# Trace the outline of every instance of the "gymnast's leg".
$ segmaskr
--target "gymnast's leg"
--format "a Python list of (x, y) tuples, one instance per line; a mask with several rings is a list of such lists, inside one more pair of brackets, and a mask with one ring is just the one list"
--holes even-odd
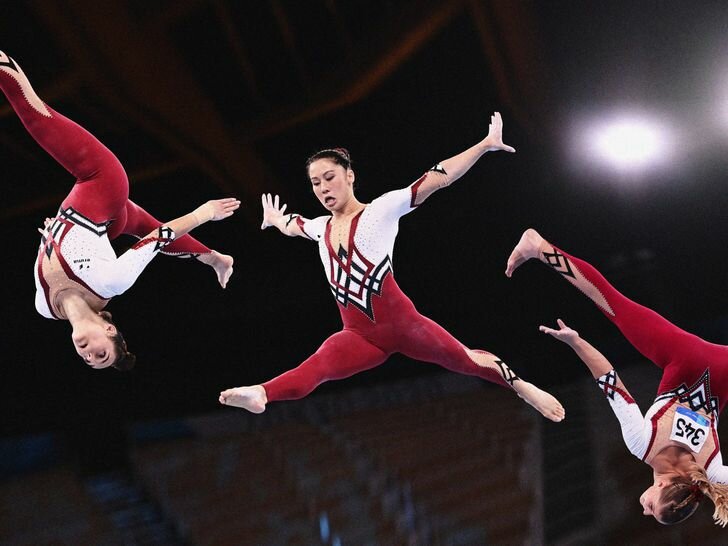
[(703, 353), (710, 344), (698, 337), (679, 328), (652, 310), (629, 299), (616, 290), (593, 266), (560, 250), (541, 237), (534, 229), (528, 229), (523, 235), (508, 260), (506, 275), (510, 277), (515, 269), (530, 258), (537, 258), (555, 270), (596, 304), (638, 351), (661, 368), (666, 369), (673, 363), (689, 363)]
[(62, 206), (72, 206), (79, 212), (96, 223), (104, 222), (114, 218), (120, 213), (128, 197), (128, 181), (123, 168), (116, 157), (102, 144), (86, 130), (47, 106), (37, 95), (19, 65), (4, 53), (0, 52), (0, 87), (31, 136), (59, 163), (76, 178), (77, 182)]
[(565, 416), (565, 410), (556, 398), (532, 384), (520, 378), (498, 357), (486, 351), (468, 349), (443, 328), (432, 320), (420, 314), (409, 319), (406, 333), (402, 331), (398, 351), (412, 358), (437, 364), (447, 369), (458, 373), (477, 376), (499, 385), (512, 389), (523, 399), (548, 419), (559, 423)]
[(301, 399), (306, 396), (322, 383), (326, 381), (345, 378), (380, 365), (389, 355), (359, 335), (349, 330), (343, 330), (329, 337), (314, 354), (297, 367), (261, 385), (233, 388), (221, 392), (219, 399), (220, 403), (246, 409), (254, 413), (262, 413), (267, 403), (273, 401)]
[[(161, 253), (184, 258), (193, 258), (213, 268), (221, 285), (224, 289), (233, 271), (233, 257), (222, 254), (209, 248), (190, 235), (184, 235), (166, 247)], [(109, 230), (109, 236), (111, 240), (122, 233), (141, 238), (149, 234), (163, 224), (144, 209), (129, 199), (125, 206), (123, 221), (115, 222)]]

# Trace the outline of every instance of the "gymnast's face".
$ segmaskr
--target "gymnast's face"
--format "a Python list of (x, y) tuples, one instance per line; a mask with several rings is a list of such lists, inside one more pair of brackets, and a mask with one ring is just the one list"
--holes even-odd
[(640, 502), (643, 508), (643, 515), (648, 516), (652, 516), (659, 520), (657, 516), (660, 512), (662, 505), (661, 496), (663, 488), (667, 484), (661, 481), (658, 481), (646, 489), (640, 497)]
[(331, 212), (337, 212), (342, 210), (353, 196), (353, 184), (356, 177), (351, 169), (347, 169), (330, 159), (322, 158), (311, 163), (307, 169), (314, 193), (323, 206)]
[(102, 369), (111, 365), (116, 360), (115, 347), (113, 341), (110, 337), (116, 334), (116, 327), (112, 324), (102, 321), (100, 322), (95, 321), (84, 323), (78, 327), (74, 327), (72, 338), (76, 351), (86, 364), (95, 369)]

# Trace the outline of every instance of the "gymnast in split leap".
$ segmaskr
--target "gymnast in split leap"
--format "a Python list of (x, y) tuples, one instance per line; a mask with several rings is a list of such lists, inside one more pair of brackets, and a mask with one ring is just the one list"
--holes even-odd
[(557, 328), (539, 327), (542, 331), (569, 345), (588, 367), (619, 421), (625, 443), (630, 452), (653, 469), (653, 484), (639, 497), (644, 512), (664, 524), (679, 523), (693, 514), (705, 496), (715, 504), (714, 520), (723, 527), (728, 522), (728, 467), (723, 465), (717, 430), (718, 417), (728, 400), (728, 346), (710, 343), (677, 327), (655, 312), (627, 298), (619, 292), (590, 264), (568, 254), (545, 240), (534, 229), (528, 229), (523, 235), (508, 260), (506, 274), (509, 278), (525, 260), (535, 258), (551, 267), (594, 302), (639, 352), (663, 370), (655, 401), (644, 417), (617, 373), (607, 359), (560, 319)]
[[(36, 286), (36, 310), (46, 318), (68, 320), (72, 327), (72, 341), (77, 352), (86, 363), (96, 369), (112, 366), (124, 370), (134, 366), (135, 356), (128, 351), (123, 336), (111, 320), (111, 314), (103, 310), (110, 298), (128, 290), (146, 266), (158, 252), (184, 257), (193, 257), (213, 268), (223, 289), (233, 271), (233, 259), (208, 248), (186, 233), (203, 223), (229, 217), (239, 206), (239, 201), (233, 198), (209, 201), (188, 214), (166, 223), (160, 222), (128, 198), (129, 188), (127, 176), (118, 159), (101, 143), (83, 128), (53, 110), (37, 96), (19, 65), (5, 53), (0, 52), (0, 87), (31, 136), (77, 180), (55, 216), (46, 220), (34, 270)], [(129, 250), (117, 258), (109, 241), (122, 233), (138, 237), (139, 241)]]
[(330, 289), (337, 302), (344, 328), (328, 338), (314, 354), (297, 367), (261, 385), (233, 388), (221, 392), (219, 399), (221, 403), (246, 409), (255, 413), (263, 412), (268, 402), (303, 398), (324, 381), (344, 378), (382, 364), (393, 353), (398, 352), (415, 359), (437, 364), (455, 372), (477, 376), (512, 390), (549, 419), (560, 422), (564, 417), (564, 409), (554, 397), (520, 378), (500, 359), (489, 352), (467, 348), (435, 322), (419, 314), (410, 299), (400, 290), (393, 276), (392, 264), (393, 248), (400, 218), (421, 204), (436, 191), (458, 180), (485, 152), (501, 150), (516, 151), (502, 142), (502, 117), (497, 113), (492, 116), (488, 136), (471, 148), (434, 166), (410, 186), (387, 193), (367, 204), (359, 202), (352, 191), (355, 178), (348, 152), (342, 148), (322, 150), (308, 159), (306, 169), (314, 193), (329, 214), (310, 220), (295, 214), (285, 214), (286, 205), (280, 206), (278, 196), (264, 195), (262, 230), (273, 225), (285, 235), (305, 237), (317, 243)]

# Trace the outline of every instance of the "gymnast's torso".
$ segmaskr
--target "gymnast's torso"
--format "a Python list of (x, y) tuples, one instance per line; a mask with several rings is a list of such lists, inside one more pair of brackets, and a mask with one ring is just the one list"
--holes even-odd
[(35, 302), (36, 309), (43, 317), (51, 319), (67, 319), (59, 302), (59, 295), (68, 290), (74, 290), (80, 293), (89, 306), (96, 311), (102, 310), (111, 298), (124, 292), (133, 284), (143, 269), (159, 251), (174, 240), (174, 232), (168, 228), (162, 228), (142, 239), (121, 256), (117, 258), (109, 240), (107, 229), (111, 222), (95, 223), (72, 207), (61, 207), (42, 238), (34, 268), (36, 289)]
[(398, 232), (399, 218), (414, 209), (412, 186), (389, 192), (374, 200), (351, 220), (347, 247), (334, 248), (331, 242), (331, 216), (322, 216), (311, 220), (297, 219), (298, 225), (308, 238), (317, 242), (320, 256), (331, 291), (338, 303), (345, 327), (366, 328), (367, 322), (373, 325), (396, 320), (393, 314), (399, 312), (415, 312), (413, 304), (401, 291), (394, 280), (392, 263), (394, 243)]
[(613, 370), (596, 381), (605, 394), (620, 423), (624, 440), (631, 453), (650, 465), (657, 454), (667, 447), (677, 446), (689, 451), (697, 463), (706, 469), (707, 476), (714, 482), (728, 483), (728, 467), (723, 466), (717, 427), (720, 403), (710, 390), (710, 370), (706, 369), (700, 378), (691, 385), (683, 384), (676, 388), (659, 395), (643, 417), (633, 398), (620, 385), (617, 374)]

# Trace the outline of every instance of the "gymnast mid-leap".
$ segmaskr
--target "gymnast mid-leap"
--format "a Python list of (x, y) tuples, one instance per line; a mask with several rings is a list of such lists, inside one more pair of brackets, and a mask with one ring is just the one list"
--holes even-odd
[(309, 220), (295, 214), (284, 214), (286, 205), (279, 206), (279, 196), (263, 195), (263, 229), (274, 225), (286, 236), (301, 236), (318, 243), (321, 260), (343, 321), (343, 329), (328, 338), (314, 354), (297, 367), (261, 385), (234, 388), (221, 392), (219, 399), (221, 403), (246, 409), (255, 413), (263, 412), (268, 402), (303, 398), (324, 381), (344, 378), (382, 364), (391, 354), (398, 352), (415, 359), (437, 364), (455, 372), (477, 376), (511, 389), (550, 420), (561, 421), (565, 411), (554, 397), (520, 378), (498, 357), (488, 352), (469, 349), (433, 321), (419, 314), (410, 300), (399, 288), (392, 274), (392, 254), (400, 218), (421, 204), (436, 191), (449, 185), (462, 176), (485, 152), (501, 150), (516, 151), (502, 142), (502, 121), (498, 112), (492, 116), (488, 136), (471, 148), (434, 166), (410, 186), (387, 193), (367, 204), (359, 202), (352, 191), (355, 178), (348, 152), (340, 148), (323, 150), (313, 155), (306, 163), (307, 174), (316, 197), (330, 214)]
[[(164, 224), (128, 199), (129, 187), (125, 171), (115, 155), (82, 127), (53, 110), (38, 97), (24, 73), (14, 59), (0, 51), (0, 87), (31, 136), (77, 180), (55, 216), (46, 220), (34, 269), (36, 288), (35, 308), (46, 318), (68, 320), (72, 326), (72, 338), (76, 351), (87, 364), (96, 369), (112, 366), (123, 371), (134, 366), (135, 358), (128, 350), (123, 337), (111, 320), (111, 314), (103, 310), (109, 299), (128, 290), (158, 251), (183, 257), (193, 257), (214, 269), (223, 289), (233, 271), (233, 258), (209, 249), (186, 233), (203, 223), (229, 217), (239, 206), (239, 201), (233, 198), (209, 201), (191, 213)], [(122, 233), (136, 236), (140, 240), (129, 250), (117, 258), (109, 241)]]
[(615, 370), (603, 355), (559, 319), (557, 329), (540, 326), (542, 331), (569, 345), (586, 364), (619, 420), (624, 440), (630, 452), (653, 468), (653, 484), (639, 497), (644, 513), (665, 524), (679, 523), (694, 513), (703, 497), (709, 497), (715, 505), (714, 520), (724, 527), (728, 520), (728, 467), (723, 465), (717, 430), (718, 416), (728, 400), (728, 346), (710, 343), (677, 327), (655, 312), (627, 298), (619, 292), (590, 264), (566, 253), (545, 240), (534, 229), (528, 229), (523, 235), (508, 260), (506, 274), (509, 278), (516, 268), (528, 259), (535, 258), (550, 266), (595, 303), (637, 350), (663, 370), (655, 401), (644, 417)]

